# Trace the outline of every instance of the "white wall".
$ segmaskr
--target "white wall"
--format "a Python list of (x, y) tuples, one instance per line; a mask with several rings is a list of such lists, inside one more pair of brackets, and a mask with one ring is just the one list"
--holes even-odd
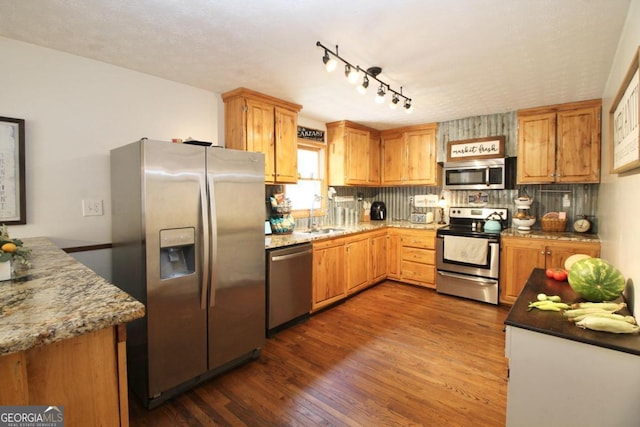
[[(0, 98), (0, 116), (26, 119), (26, 167), (27, 225), (8, 227), (12, 237), (47, 236), (57, 241), (74, 240), (74, 245), (111, 242), (109, 149), (146, 137), (163, 140), (192, 137), (221, 144), (218, 125), (222, 103), (217, 94), (84, 58), (0, 37), (0, 45), (2, 94)], [(82, 202), (84, 198), (104, 199), (104, 216), (82, 217)]]
[(637, 216), (640, 211), (640, 197), (638, 197), (640, 186), (640, 168), (621, 175), (610, 174), (610, 140), (609, 111), (634, 56), (640, 45), (640, 0), (632, 0), (626, 22), (610, 72), (603, 96), (602, 133), (602, 163), (601, 182), (598, 198), (598, 213), (599, 235), (602, 241), (602, 258), (606, 259), (620, 269), (625, 276), (633, 281), (635, 289), (634, 304), (636, 316), (640, 308), (640, 221)]

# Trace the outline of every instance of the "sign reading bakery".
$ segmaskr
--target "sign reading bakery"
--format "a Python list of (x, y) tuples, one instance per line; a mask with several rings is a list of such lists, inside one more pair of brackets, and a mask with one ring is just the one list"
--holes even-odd
[(498, 158), (504, 157), (505, 136), (494, 136), (494, 137), (480, 138), (456, 141), (450, 141), (448, 145), (447, 158), (447, 162), (458, 161), (462, 161), (479, 159)]

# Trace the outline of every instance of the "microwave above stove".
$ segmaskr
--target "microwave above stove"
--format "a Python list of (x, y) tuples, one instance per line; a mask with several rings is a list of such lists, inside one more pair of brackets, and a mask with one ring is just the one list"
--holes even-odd
[(511, 189), (515, 188), (516, 166), (516, 157), (509, 158), (500, 158), (453, 162), (445, 162), (443, 168), (443, 188), (449, 190), (494, 190)]

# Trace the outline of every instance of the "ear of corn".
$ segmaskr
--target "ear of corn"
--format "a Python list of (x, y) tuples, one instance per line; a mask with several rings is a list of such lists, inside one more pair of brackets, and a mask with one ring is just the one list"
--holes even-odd
[(578, 322), (589, 316), (597, 317), (610, 318), (616, 320), (620, 320), (634, 325), (638, 323), (633, 316), (627, 315), (626, 316), (618, 314), (607, 312), (593, 312), (595, 313), (586, 314), (574, 317), (569, 319), (569, 320), (574, 322)]
[(598, 308), (609, 311), (616, 312), (621, 310), (628, 305), (625, 303), (601, 302), (602, 303), (590, 302), (582, 302), (578, 303), (572, 304), (572, 308), (576, 309), (579, 308)]
[(586, 308), (578, 308), (567, 310), (563, 313), (566, 317), (571, 318), (576, 317), (582, 315), (593, 313), (611, 313), (619, 310), (624, 307), (620, 307), (617, 309), (610, 309), (606, 310), (602, 308), (598, 307), (588, 307)]
[(636, 333), (640, 331), (640, 326), (633, 325), (625, 321), (603, 317), (588, 316), (575, 324), (584, 329), (588, 329), (613, 333)]

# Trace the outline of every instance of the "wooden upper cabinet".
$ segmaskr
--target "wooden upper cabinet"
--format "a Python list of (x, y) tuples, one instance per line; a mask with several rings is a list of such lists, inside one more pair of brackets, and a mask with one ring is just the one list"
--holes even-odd
[(439, 175), (437, 165), (437, 124), (429, 124), (408, 127), (399, 129), (386, 130), (381, 132), (382, 146), (382, 162), (381, 185), (439, 185)]
[(278, 107), (275, 107), (275, 166), (276, 182), (285, 183), (293, 183), (297, 182), (298, 173), (297, 156), (297, 113), (293, 111)]
[(542, 183), (598, 183), (600, 166), (600, 131), (601, 99), (518, 111), (518, 158), (517, 163), (518, 175), (517, 184)]
[(229, 148), (248, 151), (265, 153), (265, 183), (297, 183), (297, 116), (302, 106), (282, 100), (244, 88), (239, 88), (221, 95), (225, 105), (225, 146)]
[(379, 134), (376, 130), (348, 121), (326, 123), (327, 129), (328, 157), (328, 165), (329, 185), (375, 185), (379, 184), (379, 162), (380, 158), (379, 149)]
[(407, 155), (407, 150), (404, 139), (403, 133), (383, 133), (381, 138), (382, 142), (382, 160), (381, 183), (386, 184), (392, 184), (399, 185), (403, 184), (403, 179), (405, 174), (404, 167)]
[(557, 182), (581, 182), (598, 183), (600, 179), (600, 105), (597, 106), (566, 111), (559, 111), (557, 115), (557, 133), (558, 137), (557, 152)]

